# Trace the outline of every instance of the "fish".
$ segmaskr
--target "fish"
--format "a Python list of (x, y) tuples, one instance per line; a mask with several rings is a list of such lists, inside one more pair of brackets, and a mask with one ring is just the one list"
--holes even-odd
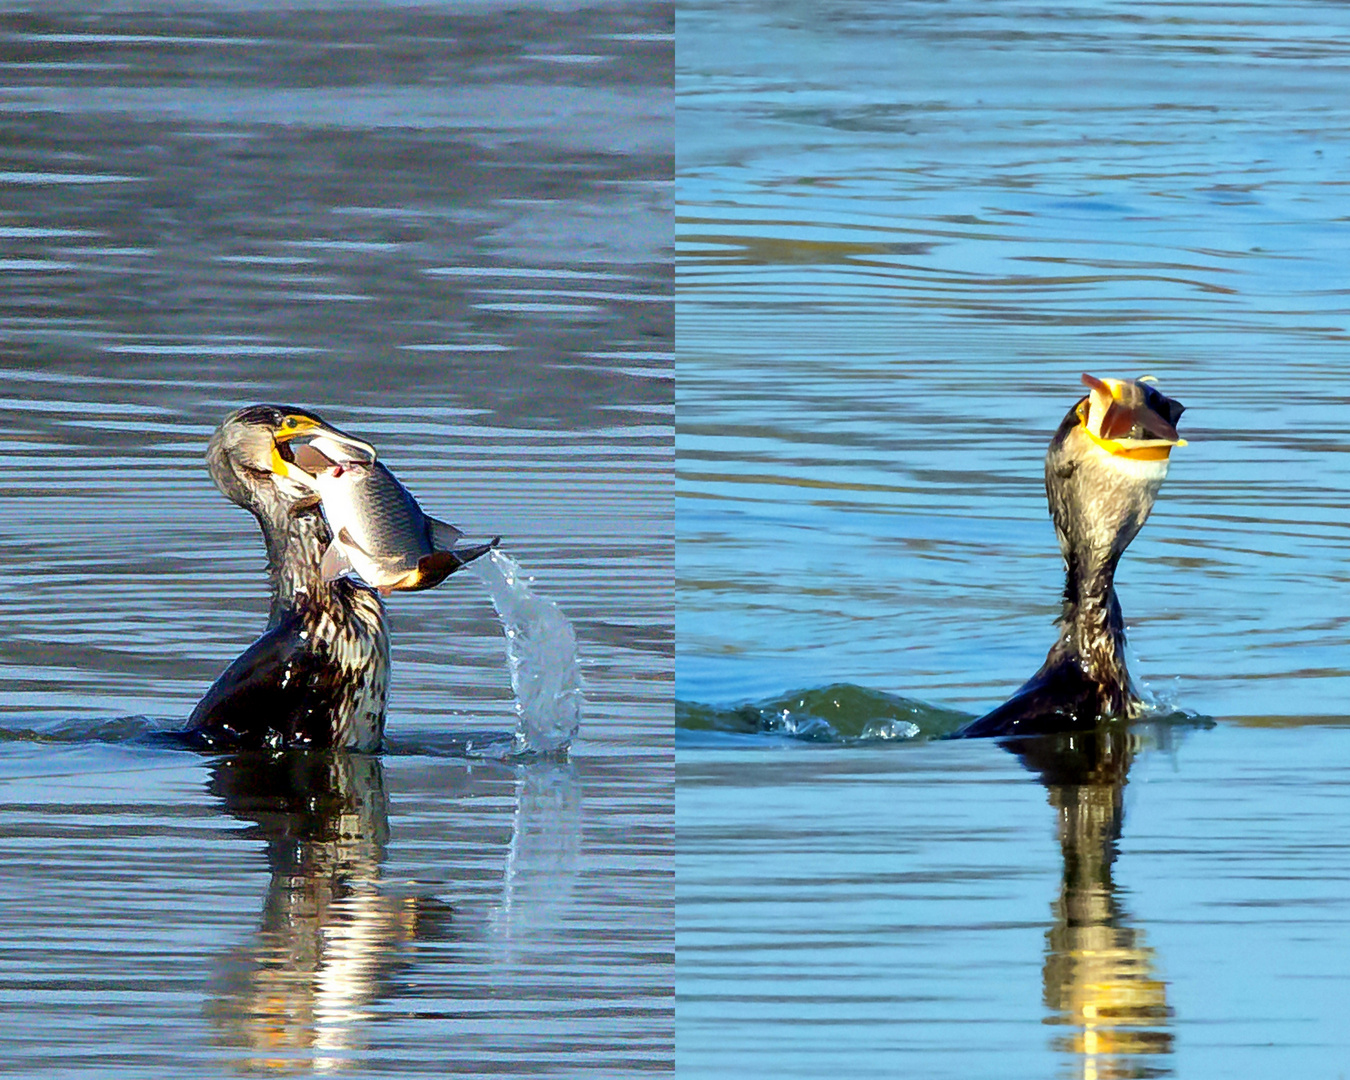
[(416, 500), (387, 467), (370, 455), (355, 461), (346, 447), (320, 435), (295, 452), (296, 463), (302, 465), (307, 484), (317, 493), (334, 538), (322, 557), (320, 571), (327, 582), (353, 572), (385, 596), (394, 591), (419, 591), (435, 587), (455, 571), (499, 545), (500, 536), (482, 544), (454, 547), (463, 536), (461, 529), (425, 514)]

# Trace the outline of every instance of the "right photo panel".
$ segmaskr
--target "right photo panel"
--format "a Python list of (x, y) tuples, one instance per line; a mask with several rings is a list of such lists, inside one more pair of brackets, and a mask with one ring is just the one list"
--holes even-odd
[(1126, 1077), (1339, 1076), (1349, 1067), (1350, 929), (1350, 401), (1345, 378), (1349, 334), (1350, 8), (1323, 4), (1175, 4), (680, 0), (677, 24), (677, 462), (676, 466), (677, 1070), (682, 1077)]

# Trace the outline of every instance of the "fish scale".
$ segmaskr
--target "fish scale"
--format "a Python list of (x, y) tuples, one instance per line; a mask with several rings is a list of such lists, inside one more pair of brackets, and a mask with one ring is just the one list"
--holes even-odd
[(313, 441), (314, 448), (328, 457), (330, 466), (316, 470), (311, 483), (319, 495), (334, 538), (323, 559), (322, 572), (329, 581), (351, 570), (382, 592), (418, 590), (433, 587), (465, 563), (487, 551), (498, 542), (453, 550), (453, 544), (463, 535), (457, 527), (427, 516), (414, 498), (385, 465), (377, 461), (350, 461), (338, 444), (321, 436)]
[(344, 545), (353, 562), (373, 563), (392, 571), (408, 572), (416, 568), (420, 559), (433, 551), (427, 519), (414, 499), (382, 463), (376, 462), (369, 466), (359, 465), (328, 470), (318, 475), (316, 481), (324, 501), (324, 510), (336, 537), (344, 529), (355, 543)]

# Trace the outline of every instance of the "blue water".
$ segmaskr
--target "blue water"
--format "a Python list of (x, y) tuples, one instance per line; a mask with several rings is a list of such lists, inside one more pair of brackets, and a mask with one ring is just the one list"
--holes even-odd
[[(1350, 158), (1344, 78), (1350, 11), (1321, 4), (1186, 5), (838, 2), (824, 5), (684, 3), (677, 41), (677, 599), (679, 1072), (700, 1075), (1144, 1076), (1339, 1075), (1349, 1057), (1339, 1022), (1350, 915), (1337, 898), (1350, 826), (1335, 763), (1348, 756), (1350, 430), (1341, 386), (1350, 316), (1344, 178)], [(1117, 575), (1134, 677), (1158, 711), (1187, 721), (1135, 729), (1055, 784), (999, 746), (932, 740), (1004, 700), (1038, 668), (1053, 639), (1063, 573), (1042, 484), (1043, 454), (1084, 373), (1154, 377), (1187, 407), (1168, 479)], [(866, 737), (870, 724), (914, 725), (904, 738)]]
[[(680, 749), (677, 770), (677, 1068), (680, 1075), (1007, 1077), (1340, 1075), (1350, 1051), (1340, 1007), (1350, 983), (1342, 962), (1350, 914), (1350, 848), (1341, 755), (1350, 733), (1345, 724), (1257, 728), (1222, 724), (1209, 732), (1143, 733), (1122, 797), (1122, 833), (1107, 879), (1074, 908), (1072, 926), (1061, 908), (1068, 852), (1088, 880), (1106, 845), (1080, 822), (1077, 843), (1062, 844), (1049, 791), (1012, 755), (991, 742), (928, 742), (886, 749)], [(1073, 793), (1086, 821), (1108, 817), (1109, 787), (1086, 786)]]
[(925, 4), (879, 5), (853, 1), (815, 11), (764, 4), (683, 6), (679, 42), (678, 697), (722, 704), (847, 681), (977, 713), (1003, 700), (1044, 658), (1062, 578), (1045, 506), (1041, 465), (1051, 432), (1080, 392), (1079, 373), (1158, 376), (1160, 389), (1189, 406), (1180, 426), (1191, 444), (1177, 453), (1151, 519), (1122, 562), (1118, 581), (1138, 677), (1186, 708), (1215, 715), (1338, 713), (1348, 693), (1343, 576), (1350, 432), (1338, 383), (1349, 323), (1341, 255), (1348, 240), (1340, 180), (1350, 158), (1337, 48), (1347, 13), (1321, 4), (1214, 8)]

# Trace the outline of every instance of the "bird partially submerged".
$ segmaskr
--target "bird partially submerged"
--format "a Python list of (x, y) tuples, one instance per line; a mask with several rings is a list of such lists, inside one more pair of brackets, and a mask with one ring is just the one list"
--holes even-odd
[(301, 409), (259, 404), (231, 413), (213, 435), (206, 453), (210, 475), (225, 497), (255, 515), (265, 539), (272, 596), (267, 629), (212, 685), (190, 716), (186, 736), (193, 745), (213, 750), (293, 746), (375, 748), (381, 742), (388, 689), (389, 645), (383, 608), (376, 592), (347, 578), (326, 583), (318, 567), (332, 538), (316, 493), (290, 475), (296, 449), (316, 433), (344, 443), (351, 453), (375, 460), (374, 449)]
[(964, 737), (1019, 735), (1093, 727), (1100, 719), (1133, 717), (1144, 708), (1126, 669), (1124, 623), (1113, 581), (1119, 559), (1146, 521), (1168, 469), (1170, 450), (1185, 443), (1175, 428), (1185, 406), (1159, 392), (1148, 380), (1098, 379), (1084, 373), (1082, 380), (1091, 392), (1070, 409), (1052, 439), (1045, 463), (1045, 480), (1049, 506), (1066, 568), (1063, 609), (1057, 624), (1059, 635), (1040, 670), (1008, 701), (956, 733)]
[[(206, 453), (210, 474), (223, 495), (255, 515), (266, 542), (272, 597), (267, 629), (213, 684), (191, 714), (184, 736), (190, 744), (203, 749), (231, 749), (342, 746), (364, 751), (377, 750), (382, 740), (389, 676), (389, 642), (383, 607), (377, 591), (360, 581), (324, 573), (323, 560), (335, 540), (313, 479), (316, 472), (334, 465), (333, 454), (357, 468), (375, 467), (376, 450), (303, 409), (257, 404), (231, 413), (213, 435)], [(474, 556), (465, 550), (458, 565)]]

